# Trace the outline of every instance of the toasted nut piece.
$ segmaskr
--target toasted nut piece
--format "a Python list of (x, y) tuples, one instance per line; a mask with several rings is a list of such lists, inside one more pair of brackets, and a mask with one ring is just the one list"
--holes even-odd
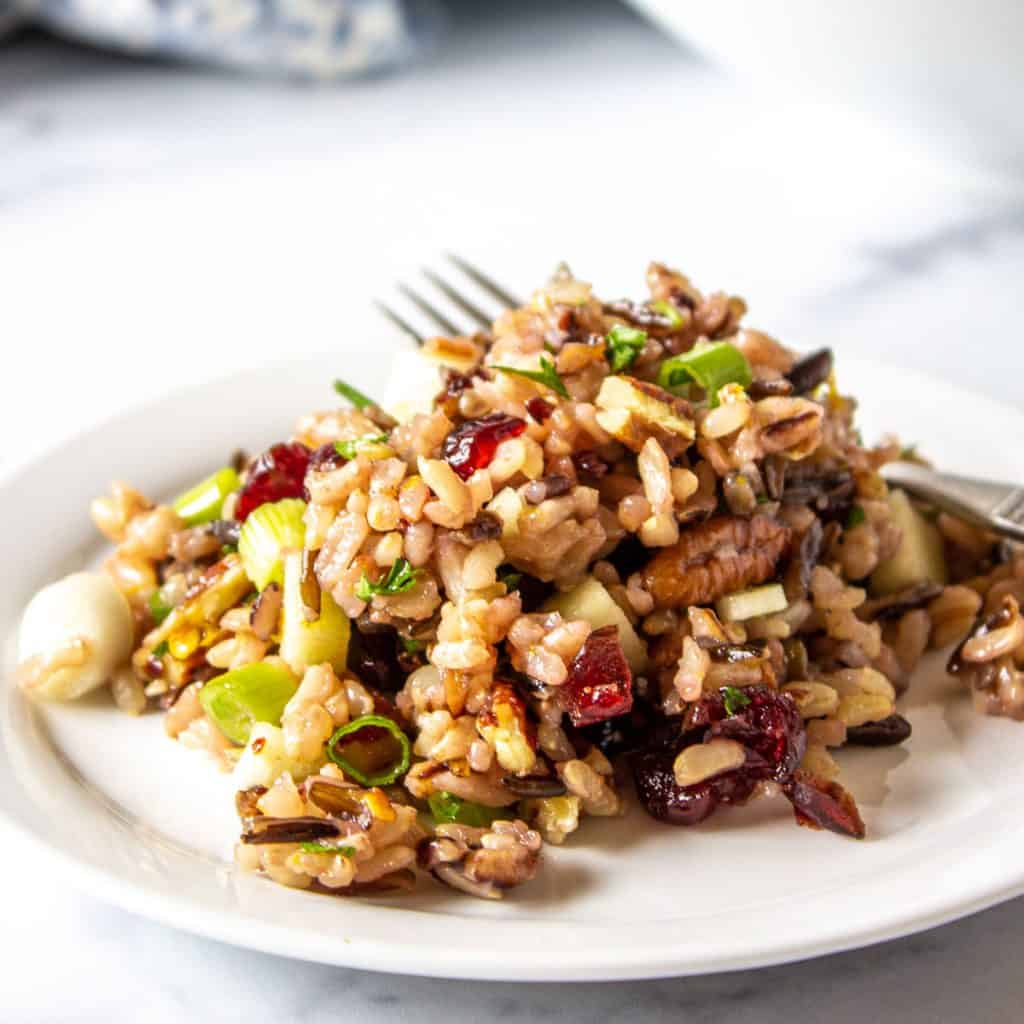
[(823, 683), (812, 681), (797, 681), (783, 685), (782, 691), (792, 696), (802, 717), (806, 719), (821, 718), (836, 713), (840, 700), (839, 695), (834, 688)]
[(449, 367), (461, 373), (466, 373), (474, 368), (482, 359), (483, 351), (481, 347), (467, 337), (457, 337), (451, 338), (438, 336), (429, 338), (424, 342), (421, 351), (424, 356), (444, 366)]
[(523, 800), (519, 807), (531, 824), (542, 836), (545, 842), (560, 846), (567, 836), (578, 829), (582, 803), (581, 797), (573, 795), (560, 796)]
[(809, 743), (815, 743), (830, 747), (841, 747), (847, 740), (847, 728), (845, 722), (835, 717), (828, 717), (821, 719), (814, 719), (807, 722), (806, 730)]
[(676, 758), (673, 765), (675, 780), (679, 786), (689, 786), (740, 767), (745, 763), (746, 755), (745, 748), (737, 741), (720, 738), (716, 738), (704, 743), (700, 743), (684, 748)]
[(492, 691), (489, 706), (480, 712), (477, 721), (477, 730), (485, 741), (494, 748), (497, 761), (506, 771), (516, 775), (527, 775), (536, 767), (535, 738), (527, 719), (525, 706), (522, 700), (510, 685), (498, 682)]
[(596, 419), (601, 427), (633, 451), (639, 452), (647, 440), (653, 437), (660, 442), (670, 458), (683, 451), (695, 437), (695, 427), (690, 404), (655, 385), (622, 375), (606, 377), (596, 399), (597, 408)]
[(850, 728), (862, 725), (869, 722), (881, 721), (894, 713), (894, 704), (892, 700), (884, 696), (864, 693), (858, 695), (842, 697), (839, 702), (838, 717)]
[(828, 678), (829, 685), (838, 692), (841, 697), (865, 694), (883, 696), (891, 702), (895, 700), (895, 690), (891, 682), (879, 671), (868, 667), (857, 669), (844, 669), (831, 673)]
[(840, 772), (839, 765), (831, 755), (824, 744), (810, 743), (800, 764), (800, 770), (830, 782), (836, 781)]
[(660, 551), (642, 571), (642, 582), (654, 598), (656, 608), (674, 608), (708, 604), (725, 595), (765, 581), (773, 575), (776, 564), (789, 544), (791, 533), (789, 528), (771, 517), (762, 515), (747, 519), (730, 516), (713, 518), (684, 532), (679, 542)]

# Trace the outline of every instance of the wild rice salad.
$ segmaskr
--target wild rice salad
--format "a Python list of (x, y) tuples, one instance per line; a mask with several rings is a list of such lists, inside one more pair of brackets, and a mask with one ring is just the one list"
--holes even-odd
[(410, 887), (419, 869), (458, 890), (489, 899), (536, 876), (544, 843), (561, 844), (590, 816), (622, 815), (630, 788), (652, 819), (693, 827), (721, 808), (768, 796), (790, 802), (797, 823), (861, 839), (866, 830), (832, 752), (847, 744), (881, 746), (905, 742), (912, 728), (896, 706), (925, 650), (957, 644), (947, 664), (983, 712), (1024, 718), (1024, 555), (971, 526), (889, 490), (878, 469), (889, 460), (917, 457), (893, 441), (866, 448), (854, 426), (855, 401), (839, 392), (827, 348), (801, 357), (760, 331), (742, 326), (745, 302), (726, 293), (702, 294), (680, 273), (652, 263), (645, 300), (603, 302), (563, 267), (524, 307), (504, 313), (488, 334), (430, 339), (422, 350), (441, 370), (431, 400), (398, 414), (339, 380), (340, 406), (299, 419), (292, 436), (251, 459), (242, 455), (168, 505), (157, 505), (123, 482), (92, 506), (94, 522), (117, 547), (99, 574), (76, 573), (36, 596), (23, 621), (20, 683), (37, 696), (66, 700), (109, 682), (117, 706), (134, 714), (162, 708), (169, 737), (212, 753), (237, 782), (238, 864), (290, 886), (345, 894)]

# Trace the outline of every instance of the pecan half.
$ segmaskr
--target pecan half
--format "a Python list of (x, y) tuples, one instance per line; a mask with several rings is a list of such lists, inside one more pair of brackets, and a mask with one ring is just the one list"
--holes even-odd
[(643, 581), (658, 608), (675, 608), (707, 604), (724, 595), (767, 580), (774, 574), (776, 564), (789, 544), (792, 530), (769, 516), (757, 516), (751, 519), (728, 516), (713, 518), (685, 532), (678, 543), (659, 552), (643, 569)]

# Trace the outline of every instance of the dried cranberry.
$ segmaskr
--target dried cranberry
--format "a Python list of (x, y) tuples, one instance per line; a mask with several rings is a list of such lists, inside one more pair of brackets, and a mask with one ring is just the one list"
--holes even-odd
[(570, 664), (567, 679), (558, 689), (559, 702), (575, 726), (587, 725), (622, 715), (630, 711), (633, 705), (632, 674), (621, 647), (616, 626), (606, 626), (591, 633), (583, 647)]
[(581, 731), (584, 738), (596, 746), (609, 758), (660, 745), (666, 741), (678, 739), (680, 728), (680, 718), (664, 718), (653, 705), (641, 698), (635, 698), (632, 709), (629, 713), (585, 727)]
[(260, 455), (249, 470), (247, 481), (240, 494), (236, 508), (236, 519), (243, 522), (255, 508), (265, 503), (304, 496), (304, 481), (311, 455), (310, 450), (299, 442), (276, 444)]
[(444, 441), (442, 451), (443, 457), (462, 480), (467, 480), (476, 471), (487, 467), (493, 459), (498, 445), (504, 440), (518, 436), (524, 432), (527, 426), (526, 421), (500, 412), (494, 412), (481, 419), (468, 421), (451, 432)]
[(552, 414), (555, 407), (539, 396), (535, 396), (526, 402), (526, 408), (528, 413), (536, 422), (541, 423), (545, 422)]
[(662, 748), (643, 752), (633, 756), (631, 763), (637, 795), (645, 810), (655, 819), (672, 825), (691, 826), (702, 822), (721, 804), (742, 804), (752, 795), (756, 782), (754, 778), (739, 771), (727, 773), (692, 786), (682, 787), (676, 783), (673, 766), (679, 748)]
[[(632, 756), (632, 768), (638, 795), (645, 808), (655, 819), (678, 825), (691, 825), (703, 820), (720, 804), (739, 804), (749, 799), (759, 781), (772, 780), (791, 787), (806, 748), (806, 736), (802, 720), (791, 697), (764, 686), (744, 688), (748, 703), (730, 715), (721, 694), (707, 694), (691, 710), (684, 721), (685, 735), (675, 743), (661, 744)], [(678, 786), (672, 769), (675, 758), (684, 747), (718, 737), (733, 739), (745, 746), (747, 759), (743, 766), (691, 786)]]

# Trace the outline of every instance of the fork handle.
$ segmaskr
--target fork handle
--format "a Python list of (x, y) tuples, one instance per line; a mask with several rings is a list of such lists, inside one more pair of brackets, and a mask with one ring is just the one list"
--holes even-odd
[(910, 493), (970, 522), (1019, 541), (1024, 541), (1024, 489), (1009, 485), (938, 472), (912, 462), (900, 461), (884, 465), (882, 472), (888, 482), (904, 489)]

